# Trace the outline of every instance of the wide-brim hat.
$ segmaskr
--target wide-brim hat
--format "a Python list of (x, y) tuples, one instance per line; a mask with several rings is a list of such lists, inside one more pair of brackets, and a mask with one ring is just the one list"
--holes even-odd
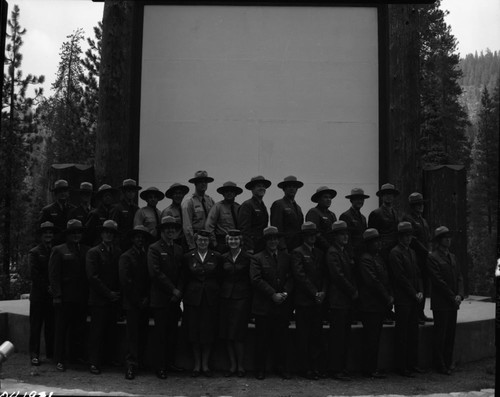
[(408, 200), (409, 205), (421, 204), (427, 202), (427, 200), (424, 200), (424, 199), (422, 194), (418, 192), (414, 192), (409, 195)]
[(160, 230), (162, 230), (169, 226), (173, 226), (177, 229), (179, 230), (183, 227), (182, 226), (173, 216), (163, 216), (161, 220), (160, 225), (157, 225), (157, 229)]
[(55, 180), (53, 188), (50, 190), (55, 193), (62, 191), (69, 191), (70, 189), (69, 185), (67, 181), (63, 179), (61, 179), (56, 181)]
[(82, 222), (76, 219), (71, 219), (67, 222), (66, 227), (64, 231), (65, 234), (82, 233), (85, 229), (85, 228), (82, 224)]
[(284, 234), (278, 231), (278, 228), (274, 226), (267, 226), (263, 231), (263, 239), (267, 240), (268, 238), (273, 237), (282, 237)]
[(150, 240), (154, 237), (152, 235), (147, 228), (143, 225), (138, 225), (133, 227), (133, 229), (128, 231), (127, 233), (127, 237), (131, 240), (134, 236), (139, 234), (145, 236), (146, 240)]
[(97, 227), (96, 229), (98, 233), (105, 232), (103, 231), (111, 232), (115, 234), (117, 234), (119, 233), (118, 228), (118, 223), (113, 220), (105, 220), (102, 225), (98, 226)]
[(159, 189), (155, 187), (148, 187), (148, 188), (143, 190), (140, 194), (140, 198), (146, 201), (146, 197), (151, 194), (153, 194), (157, 196), (158, 200), (159, 201), (163, 200), (165, 196), (163, 192), (159, 191)]
[(413, 234), (413, 228), (411, 223), (409, 222), (400, 222), (397, 227), (398, 233), (401, 234)]
[(432, 239), (434, 241), (436, 241), (442, 238), (447, 237), (451, 237), (452, 235), (451, 231), (445, 226), (441, 226), (437, 228), (436, 228), (434, 232), (434, 235)]
[(370, 197), (370, 196), (365, 194), (363, 189), (361, 188), (355, 188), (351, 189), (351, 194), (345, 196), (345, 198), (350, 199), (357, 198), (361, 198), (366, 199)]
[(323, 194), (328, 193), (332, 195), (332, 199), (336, 197), (337, 193), (334, 189), (329, 188), (326, 186), (320, 186), (316, 191), (311, 197), (311, 201), (317, 203), (318, 203), (319, 199)]
[(82, 182), (77, 190), (80, 194), (87, 194), (91, 195), (94, 193), (93, 190), (93, 184), (89, 182)]
[(366, 242), (373, 241), (379, 239), (379, 241), (381, 237), (377, 229), (373, 228), (367, 228), (363, 233), (363, 240)]
[(53, 224), (53, 223), (49, 221), (44, 221), (46, 222), (41, 223), (39, 228), (38, 231), (41, 234), (47, 231), (51, 231), (54, 233), (56, 233), (60, 231), (60, 229)]
[(223, 194), (228, 191), (234, 191), (237, 196), (243, 192), (243, 189), (242, 189), (236, 185), (237, 184), (231, 181), (226, 181), (221, 187), (217, 188), (217, 192), (221, 194)]
[(115, 196), (118, 191), (114, 188), (111, 186), (107, 184), (104, 184), (100, 186), (98, 190), (95, 194), (95, 198), (98, 199), (100, 199), (104, 194), (109, 193), (114, 196)]
[(301, 226), (301, 234), (305, 236), (310, 235), (314, 235), (318, 234), (318, 230), (316, 225), (315, 223), (310, 221), (305, 221)]
[(189, 182), (195, 184), (204, 182), (209, 183), (214, 181), (214, 178), (208, 176), (208, 175), (207, 171), (203, 170), (201, 170), (196, 172), (195, 171), (194, 177), (190, 179), (189, 178)]
[(343, 232), (345, 232), (349, 233), (349, 229), (346, 222), (344, 221), (339, 220), (334, 222), (331, 229), (328, 233), (335, 234)]
[(118, 188), (121, 190), (133, 190), (138, 191), (142, 189), (142, 187), (138, 185), (136, 181), (133, 179), (125, 179), (124, 181), (123, 179), (122, 185)]
[(179, 183), (173, 183), (165, 192), (165, 197), (172, 199), (173, 195), (176, 192), (174, 191), (180, 190), (184, 196), (189, 192), (189, 187), (185, 185), (183, 185)]
[(295, 176), (288, 176), (284, 178), (285, 179), (277, 184), (278, 188), (283, 189), (288, 186), (292, 186), (297, 188), (301, 188), (305, 184), (297, 179)]
[(252, 190), (256, 184), (260, 183), (264, 184), (264, 185), (266, 189), (270, 187), (272, 183), (272, 182), (264, 178), (264, 177), (260, 175), (258, 176), (252, 177), (250, 181), (245, 184), (245, 188), (248, 190)]
[(396, 196), (400, 194), (399, 190), (397, 190), (393, 184), (387, 183), (385, 184), (383, 184), (379, 191), (376, 192), (376, 194), (379, 198), (380, 197), (384, 194), (392, 194)]

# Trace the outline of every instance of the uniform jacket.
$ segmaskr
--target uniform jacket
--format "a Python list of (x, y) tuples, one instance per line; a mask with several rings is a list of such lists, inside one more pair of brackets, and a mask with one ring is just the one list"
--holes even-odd
[(110, 219), (114, 220), (118, 224), (118, 228), (120, 233), (120, 238), (124, 239), (128, 231), (132, 230), (134, 226), (134, 220), (135, 214), (139, 208), (135, 203), (130, 203), (122, 199), (120, 202), (113, 206), (110, 212)]
[(335, 214), (331, 211), (327, 209), (323, 210), (317, 206), (310, 209), (307, 213), (305, 219), (306, 221), (310, 221), (316, 224), (316, 226), (320, 234), (317, 239), (317, 247), (326, 252), (328, 248), (333, 242), (332, 236), (329, 233), (331, 230), (333, 224), (337, 219)]
[(263, 202), (259, 202), (256, 198), (253, 197), (243, 202), (240, 207), (238, 215), (238, 224), (243, 236), (243, 243), (245, 251), (258, 249), (262, 242), (263, 230), (268, 226), (269, 218), (267, 208)]
[(279, 249), (283, 249), (287, 248), (290, 252), (301, 245), (302, 241), (300, 231), (301, 233), (301, 227), (304, 222), (304, 217), (301, 208), (295, 201), (293, 202), (285, 197), (274, 202), (271, 207), (271, 217), (270, 221), (271, 225), (277, 227), (280, 233), (285, 233), (284, 237), (280, 239)]
[(370, 213), (368, 220), (368, 227), (377, 229), (380, 235), (382, 242), (383, 247), (387, 247), (396, 245), (398, 240), (397, 226), (400, 220), (400, 218), (395, 208), (388, 208), (384, 206), (381, 206)]
[(324, 261), (324, 253), (317, 248), (310, 249), (307, 245), (303, 244), (292, 252), (291, 259), (291, 267), (295, 282), (294, 297), (295, 306), (313, 306), (317, 305), (315, 298), (317, 292), (326, 292), (328, 284), (326, 267)]
[(64, 208), (57, 202), (53, 202), (53, 203), (42, 208), (39, 218), (37, 227), (44, 222), (49, 221), (53, 223), (55, 227), (59, 228), (59, 232), (55, 234), (54, 239), (54, 243), (59, 244), (64, 243), (64, 236), (61, 232), (66, 228), (67, 222), (70, 218), (70, 214), (76, 207), (68, 202), (66, 202)]
[(135, 226), (142, 225), (146, 227), (153, 237), (158, 237), (158, 233), (157, 228), (158, 224), (161, 220), (161, 213), (159, 209), (148, 206), (140, 208), (136, 211), (134, 218), (133, 225)]
[(149, 305), (150, 283), (147, 260), (147, 255), (145, 250), (139, 250), (134, 246), (122, 254), (119, 259), (119, 277), (123, 306), (125, 309), (138, 308), (143, 308)]
[(348, 253), (347, 248), (343, 249), (335, 243), (328, 249), (326, 256), (326, 262), (329, 278), (328, 300), (330, 308), (335, 309), (352, 309), (356, 298), (357, 290), (354, 273), (354, 262)]
[(252, 291), (249, 274), (250, 268), (250, 257), (246, 252), (241, 250), (235, 261), (233, 261), (230, 251), (222, 255), (222, 266), (221, 283), (220, 296), (223, 298), (238, 299), (250, 298)]
[(430, 246), (431, 234), (429, 226), (426, 220), (417, 213), (416, 212), (412, 212), (403, 216), (403, 221), (411, 222), (413, 229), (413, 234), (415, 238), (413, 238), (410, 247), (414, 250), (418, 257), (422, 258), (426, 258), (428, 254)]
[(237, 229), (237, 218), (240, 204), (233, 202), (235, 217), (236, 215), (236, 224), (231, 211), (231, 204), (223, 200), (216, 203), (210, 210), (204, 228), (208, 231), (212, 233), (212, 238), (217, 238), (225, 237), (228, 230), (233, 229)]
[[(182, 202), (182, 215), (184, 235), (185, 235), (189, 249), (195, 249), (194, 232), (204, 229), (207, 217), (202, 203), (202, 197), (195, 192), (191, 197)], [(205, 202), (205, 207), (208, 214), (215, 203), (211, 197), (205, 194), (204, 196)]]
[(463, 297), (464, 291), (463, 280), (460, 269), (456, 261), (455, 255), (451, 253), (447, 255), (438, 249), (430, 254), (427, 258), (427, 264), (430, 274), (432, 284), (431, 291), (431, 310), (459, 310), (455, 303), (455, 297), (458, 295)]
[(81, 244), (66, 243), (53, 247), (49, 261), (49, 279), (53, 298), (62, 300), (62, 302), (79, 303), (86, 304), (88, 296), (88, 284), (85, 267), (85, 259), (89, 247)]
[[(283, 251), (277, 252), (277, 261), (275, 261), (270, 252), (266, 249), (251, 257), (250, 272), (250, 276), (253, 292), (252, 312), (256, 315), (276, 315), (289, 316), (292, 307), (291, 296), (293, 288), (293, 277), (291, 269), (291, 264), (290, 255)], [(279, 292), (286, 292), (288, 297), (281, 305), (275, 304), (272, 300), (272, 295)]]
[(101, 204), (99, 206), (90, 212), (89, 216), (85, 225), (86, 230), (85, 235), (85, 242), (89, 245), (93, 246), (99, 243), (100, 239), (100, 235), (97, 231), (97, 227), (102, 226), (105, 220), (111, 219), (111, 211), (112, 207), (106, 207)]
[(418, 266), (415, 252), (410, 248), (407, 249), (400, 244), (397, 244), (391, 251), (389, 255), (389, 263), (391, 275), (392, 275), (395, 305), (412, 305), (416, 303), (416, 294), (423, 291), (422, 282), (420, 271)]
[(350, 209), (340, 215), (339, 219), (345, 222), (349, 228), (350, 234), (348, 248), (355, 257), (359, 257), (362, 253), (364, 249), (363, 233), (367, 228), (367, 221), (365, 216), (359, 211), (351, 207)]
[(111, 292), (120, 292), (119, 286), (118, 265), (119, 259), (122, 251), (116, 246), (112, 246), (112, 253), (103, 242), (88, 251), (86, 257), (86, 270), (89, 283), (89, 305), (96, 306), (103, 306), (112, 303), (111, 296)]
[(151, 282), (150, 299), (150, 303), (151, 307), (167, 307), (173, 296), (173, 290), (178, 289), (182, 294), (183, 288), (182, 270), (183, 250), (179, 245), (175, 244), (168, 246), (164, 239), (160, 240), (149, 246), (147, 257), (148, 268)]
[(50, 301), (52, 300), (52, 296), (49, 291), (49, 270), (48, 268), (50, 255), (52, 247), (41, 243), (30, 250), (28, 255), (29, 263), (30, 277), (32, 281), (30, 295), (30, 300), (34, 302), (41, 302), (49, 300)]
[(87, 221), (91, 211), (95, 209), (94, 208), (90, 206), (91, 207), (84, 207), (81, 205), (79, 205), (72, 210), (69, 215), (69, 219), (75, 219), (79, 220), (82, 224), (83, 225), (85, 225)]
[(219, 296), (219, 289), (221, 269), (221, 258), (220, 254), (214, 251), (208, 250), (203, 262), (196, 250), (192, 250), (184, 256), (184, 279), (185, 287), (183, 300), (185, 305), (200, 306), (203, 299), (207, 299), (208, 306), (217, 304)]
[(373, 254), (366, 252), (362, 254), (359, 263), (359, 309), (363, 311), (372, 312), (380, 312), (385, 313), (389, 308), (390, 299), (393, 295), (390, 283), (388, 270), (384, 261), (380, 254)]

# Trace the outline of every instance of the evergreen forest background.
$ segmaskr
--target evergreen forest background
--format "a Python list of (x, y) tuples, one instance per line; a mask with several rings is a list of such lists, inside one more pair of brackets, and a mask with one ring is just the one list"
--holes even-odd
[[(14, 6), (8, 20), (3, 82), (0, 145), (0, 299), (15, 299), (28, 292), (30, 283), (27, 265), (27, 253), (36, 243), (37, 220), (41, 208), (48, 203), (47, 189), (49, 168), (52, 164), (65, 163), (94, 165), (99, 97), (99, 74), (103, 25), (97, 21), (92, 37), (85, 37), (81, 29), (76, 28), (61, 45), (59, 67), (50, 95), (39, 87), (46, 77), (24, 72), (22, 63), (23, 41), (26, 31), (22, 25), (22, 10)], [(498, 165), (500, 65), (499, 52), (487, 50), (460, 58), (456, 53), (456, 40), (444, 20), (446, 12), (439, 9), (439, 0), (432, 4), (419, 6), (414, 9), (419, 13), (417, 30), (419, 46), (419, 87), (417, 100), (419, 104), (418, 147), (417, 159), (421, 167), (446, 164), (464, 164), (467, 170), (467, 202), (469, 293), (473, 295), (493, 296), (494, 276), (497, 253), (498, 199)], [(88, 49), (84, 54), (81, 46), (86, 41)], [(397, 30), (397, 24), (391, 27)]]

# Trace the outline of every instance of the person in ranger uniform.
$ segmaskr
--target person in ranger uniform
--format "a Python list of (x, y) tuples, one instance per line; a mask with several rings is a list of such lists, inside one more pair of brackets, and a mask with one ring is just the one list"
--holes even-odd
[(105, 221), (111, 218), (111, 213), (117, 192), (118, 191), (107, 184), (104, 184), (99, 187), (97, 192), (95, 195), (95, 200), (99, 203), (95, 209), (90, 212), (87, 222), (84, 224), (86, 229), (84, 237), (84, 241), (88, 246), (93, 246), (99, 243), (101, 239), (99, 230), (98, 229)]
[(167, 370), (180, 372), (184, 370), (175, 365), (175, 352), (177, 344), (178, 322), (181, 316), (180, 302), (183, 294), (183, 281), (182, 266), (183, 252), (182, 247), (173, 241), (183, 226), (172, 216), (162, 217), (158, 230), (160, 234), (160, 240), (149, 246), (148, 253), (148, 267), (151, 281), (150, 302), (155, 322), (154, 338), (156, 347), (155, 362), (157, 378), (167, 379)]
[(140, 192), (140, 198), (145, 201), (146, 201), (147, 205), (138, 209), (135, 214), (134, 219), (134, 226), (142, 225), (146, 227), (156, 242), (160, 237), (157, 228), (160, 224), (161, 218), (161, 213), (157, 206), (158, 202), (164, 199), (164, 194), (155, 187), (150, 187)]
[(38, 225), (48, 221), (53, 223), (54, 225), (59, 231), (54, 238), (54, 244), (62, 244), (65, 240), (65, 235), (61, 232), (65, 230), (67, 222), (70, 218), (69, 215), (75, 208), (74, 204), (69, 203), (69, 193), (70, 189), (67, 181), (62, 179), (54, 182), (54, 186), (51, 190), (54, 196), (54, 202), (42, 208), (38, 222)]
[(263, 237), (265, 244), (265, 249), (251, 257), (250, 276), (253, 292), (252, 312), (255, 316), (255, 359), (254, 363), (256, 378), (262, 381), (266, 376), (266, 365), (268, 352), (274, 353), (274, 363), (277, 374), (284, 379), (290, 379), (291, 375), (288, 371), (288, 362), (287, 351), (289, 318), (292, 311), (292, 301), (288, 298), (293, 290), (293, 279), (290, 261), (290, 255), (284, 251), (278, 251), (279, 240), (282, 236), (274, 226), (269, 226), (263, 230)]
[(70, 351), (69, 355), (74, 360), (84, 360), (84, 332), (86, 324), (88, 285), (85, 268), (85, 259), (89, 247), (81, 243), (84, 228), (79, 220), (69, 220), (65, 229), (66, 243), (54, 247), (49, 260), (49, 282), (53, 297), (55, 324), (54, 357), (57, 371), (65, 371), (67, 363), (66, 343), (69, 336)]
[(139, 208), (137, 204), (137, 192), (141, 190), (141, 186), (138, 186), (136, 181), (132, 179), (124, 179), (119, 189), (122, 191), (122, 198), (111, 210), (110, 215), (110, 219), (115, 221), (118, 224), (120, 248), (124, 251), (128, 249), (133, 243), (127, 238), (129, 232), (134, 228), (134, 220), (135, 214)]
[(211, 238), (215, 249), (222, 254), (230, 250), (226, 243), (227, 231), (237, 229), (237, 215), (239, 210), (240, 204), (235, 201), (235, 197), (244, 191), (233, 182), (227, 181), (216, 191), (224, 196), (224, 200), (217, 202), (211, 209), (205, 224), (205, 229), (212, 233)]
[(90, 214), (93, 209), (91, 202), (93, 194), (93, 187), (92, 183), (86, 182), (82, 182), (78, 190), (80, 199), (80, 203), (77, 207), (73, 209), (69, 215), (70, 219), (76, 219), (85, 224)]
[(301, 237), (301, 227), (304, 221), (304, 217), (300, 206), (296, 203), (295, 198), (298, 189), (304, 185), (303, 182), (297, 180), (296, 176), (287, 176), (282, 182), (278, 183), (278, 187), (284, 191), (284, 197), (274, 202), (271, 207), (271, 211), (270, 224), (278, 228), (278, 231), (284, 235), (280, 242), (279, 249), (283, 250), (285, 249), (290, 253), (302, 244)]
[(208, 184), (215, 180), (209, 176), (206, 170), (195, 172), (194, 178), (189, 179), (189, 182), (195, 184), (195, 191), (190, 198), (186, 199), (182, 204), (182, 209), (183, 229), (189, 250), (194, 249), (196, 245), (195, 243), (194, 234), (200, 230), (204, 230), (205, 224), (209, 213), (214, 204), (214, 200), (206, 194)]
[(333, 241), (332, 236), (330, 233), (332, 225), (337, 219), (335, 214), (329, 210), (333, 199), (338, 195), (336, 191), (325, 186), (320, 186), (311, 197), (311, 201), (317, 203), (317, 206), (310, 209), (306, 215), (305, 220), (315, 223), (318, 229), (319, 234), (317, 238), (317, 247), (324, 252), (326, 252)]
[(344, 221), (335, 221), (332, 226), (333, 243), (328, 250), (326, 254), (326, 263), (329, 277), (328, 300), (331, 315), (330, 320), (330, 351), (329, 355), (331, 359), (332, 377), (337, 380), (350, 381), (351, 377), (347, 369), (347, 362), (350, 344), (351, 325), (354, 306), (358, 298), (358, 291), (355, 280), (354, 273), (354, 262), (348, 252), (347, 247), (349, 235), (347, 225)]
[(252, 178), (245, 186), (246, 189), (252, 191), (252, 197), (241, 204), (238, 216), (238, 225), (243, 235), (243, 247), (250, 255), (262, 251), (265, 247), (265, 242), (263, 238), (263, 230), (267, 227), (269, 220), (269, 214), (263, 200), (266, 190), (272, 184), (262, 176), (257, 176)]
[(127, 370), (126, 368), (125, 378), (131, 380), (135, 378), (138, 368), (143, 365), (149, 325), (149, 305), (150, 283), (147, 261), (147, 257), (145, 247), (152, 238), (151, 235), (145, 226), (139, 225), (128, 232), (127, 238), (132, 242), (132, 247), (123, 253), (119, 259), (119, 278), (122, 295), (123, 307), (126, 312), (127, 346), (126, 362)]
[(451, 234), (448, 228), (443, 225), (435, 229), (433, 241), (436, 247), (427, 258), (427, 263), (432, 284), (431, 293), (431, 308), (433, 312), (434, 320), (434, 363), (438, 372), (447, 375), (451, 375), (452, 362), (453, 355), (457, 318), (457, 314), (464, 295), (463, 279), (461, 274), (460, 267), (457, 262), (454, 254), (450, 253), (451, 239)]
[(364, 248), (363, 234), (367, 227), (367, 221), (365, 216), (361, 212), (361, 208), (363, 207), (365, 199), (371, 197), (364, 193), (363, 189), (359, 188), (352, 188), (350, 195), (344, 196), (351, 201), (351, 207), (346, 211), (340, 215), (339, 220), (345, 221), (350, 232), (350, 236), (348, 246), (351, 256), (357, 261), (363, 252)]
[(97, 375), (101, 373), (100, 365), (103, 358), (110, 363), (114, 361), (116, 352), (116, 343), (115, 343), (120, 294), (118, 271), (118, 262), (122, 252), (115, 244), (115, 239), (118, 235), (118, 227), (115, 221), (107, 220), (97, 229), (101, 237), (101, 243), (89, 250), (86, 256), (86, 271), (89, 283), (89, 305), (91, 317), (89, 340), (89, 351), (90, 373)]
[(430, 284), (429, 273), (427, 267), (427, 257), (430, 251), (430, 246), (431, 234), (429, 226), (425, 218), (423, 218), (424, 203), (426, 202), (421, 193), (415, 192), (409, 195), (408, 200), (411, 211), (403, 216), (403, 221), (411, 222), (414, 232), (414, 237), (412, 240), (410, 247), (415, 251), (422, 278), (424, 298), (419, 307), (419, 319), (420, 323), (429, 322), (433, 322), (432, 318), (426, 316), (424, 312), (425, 300), (426, 297), (430, 288)]
[(49, 272), (48, 265), (53, 243), (54, 235), (57, 230), (52, 222), (47, 221), (41, 224), (38, 231), (40, 236), (40, 243), (29, 251), (28, 257), (31, 282), (29, 320), (30, 318), (30, 334), (29, 345), (31, 361), (31, 365), (38, 366), (41, 364), (40, 355), (40, 341), (42, 326), (44, 327), (45, 350), (47, 358), (52, 358), (54, 349), (54, 312), (51, 291), (49, 281)]
[[(170, 216), (174, 217), (177, 222), (182, 226), (183, 225), (182, 210), (182, 202), (184, 198), (189, 191), (189, 187), (178, 183), (173, 183), (165, 192), (165, 197), (171, 199), (172, 203), (161, 212), (161, 216), (162, 220), (165, 216)], [(188, 247), (186, 238), (182, 229), (182, 227), (174, 241), (183, 248), (184, 252), (188, 252)]]
[(407, 222), (400, 222), (397, 227), (398, 237), (398, 243), (391, 251), (389, 257), (389, 265), (392, 277), (392, 283), (394, 291), (395, 310), (396, 362), (399, 374), (406, 377), (414, 377), (414, 373), (420, 373), (423, 371), (417, 367), (418, 359), (418, 333), (419, 329), (418, 318), (418, 310), (419, 304), (423, 299), (422, 286), (422, 282), (415, 252), (410, 247), (411, 242), (413, 235), (413, 229), (411, 223)]
[(311, 222), (305, 222), (301, 228), (303, 244), (292, 252), (291, 259), (291, 267), (295, 282), (294, 300), (296, 313), (297, 344), (299, 352), (300, 362), (302, 364), (301, 375), (308, 379), (317, 380), (320, 376), (320, 358), (322, 350), (322, 303), (325, 298), (327, 289), (327, 276), (323, 253), (315, 245), (317, 234), (317, 226)]

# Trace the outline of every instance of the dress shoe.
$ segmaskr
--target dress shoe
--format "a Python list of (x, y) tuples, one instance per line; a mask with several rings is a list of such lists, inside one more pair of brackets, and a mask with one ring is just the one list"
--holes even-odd
[(167, 371), (165, 369), (161, 369), (159, 370), (158, 370), (156, 374), (159, 379), (167, 379), (168, 375), (167, 376)]
[(241, 378), (244, 377), (245, 377), (246, 373), (245, 370), (238, 370), (237, 372), (237, 376)]
[(402, 377), (414, 378), (415, 376), (411, 371), (404, 369), (406, 370), (402, 370), (398, 371), (399, 375), (404, 376)]
[(425, 374), (426, 372), (426, 371), (420, 368), (415, 366), (416, 367), (413, 367), (409, 370), (412, 372), (420, 374)]
[(172, 372), (176, 372), (180, 373), (181, 372), (185, 372), (185, 368), (174, 365), (176, 364), (172, 364), (167, 367), (168, 371)]
[(261, 380), (265, 379), (265, 375), (264, 371), (258, 371), (255, 376), (257, 378), (255, 379)]
[(34, 357), (32, 358), (31, 359), (31, 365), (34, 366), (40, 366), (41, 364), (41, 362), (39, 358), (38, 357)]
[(60, 372), (64, 372), (66, 371), (66, 367), (65, 364), (61, 363), (57, 363), (56, 368), (56, 370)]
[(419, 317), (419, 320), (421, 320), (425, 322), (434, 322), (434, 319), (426, 316), (424, 315), (423, 315)]
[(200, 371), (198, 370), (193, 370), (191, 373), (191, 377), (199, 377), (200, 375)]
[(128, 367), (126, 372), (125, 375), (125, 379), (129, 380), (133, 380), (135, 377), (135, 371), (133, 367)]
[(212, 378), (213, 376), (213, 372), (211, 370), (207, 369), (208, 370), (203, 370), (203, 375), (208, 378)]
[(451, 375), (452, 371), (449, 368), (443, 367), (437, 369), (437, 372), (444, 375), (449, 375), (447, 376)]
[(286, 371), (283, 371), (279, 370), (278, 372), (277, 370), (277, 375), (281, 377), (282, 379), (287, 380), (291, 379), (292, 378), (290, 373)]
[(101, 371), (99, 367), (95, 365), (90, 365), (90, 373), (96, 375), (102, 374), (101, 373)]
[(235, 375), (236, 375), (236, 371), (234, 371), (228, 370), (230, 371), (227, 371), (224, 373), (224, 377), (231, 377)]
[(352, 379), (350, 375), (345, 371), (341, 371), (343, 372), (339, 372), (335, 373), (332, 375), (333, 379), (339, 380), (342, 381), (351, 381)]
[(369, 373), (365, 373), (363, 374), (365, 377), (379, 379), (385, 379), (386, 377), (386, 375), (378, 371), (376, 371)]

